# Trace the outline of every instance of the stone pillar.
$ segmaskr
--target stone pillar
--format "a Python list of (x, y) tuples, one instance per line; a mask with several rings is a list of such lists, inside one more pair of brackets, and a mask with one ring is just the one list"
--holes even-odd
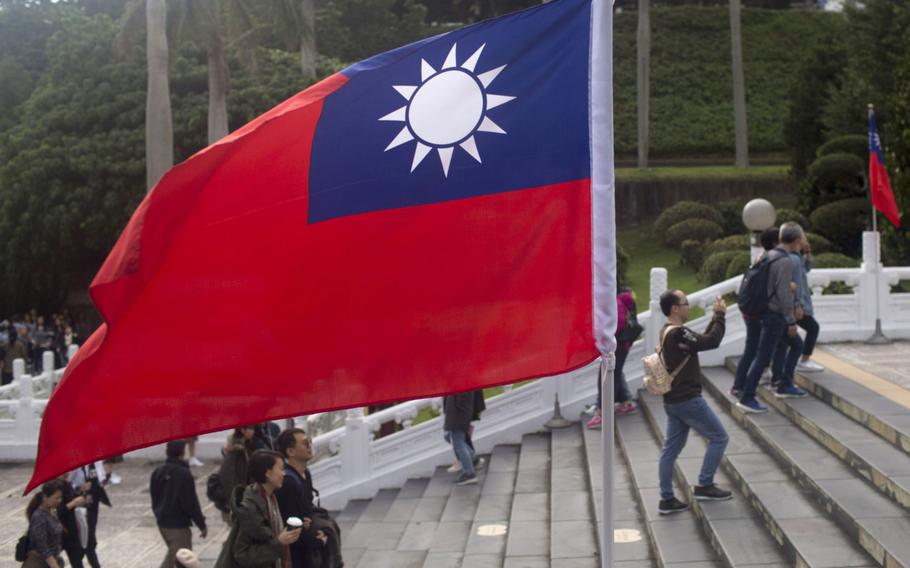
[(55, 369), (55, 357), (53, 351), (45, 350), (42, 354), (42, 374), (47, 374), (52, 373)]
[(653, 352), (657, 345), (659, 337), (659, 333), (664, 324), (666, 319), (660, 309), (659, 300), (660, 296), (668, 289), (668, 273), (665, 268), (655, 267), (651, 269), (650, 278), (650, 284), (649, 307), (651, 315), (650, 321), (646, 326), (644, 341), (645, 354)]
[(860, 306), (860, 322), (862, 330), (875, 330), (875, 320), (882, 317), (885, 313), (885, 304), (889, 291), (887, 280), (883, 273), (883, 267), (880, 261), (880, 233), (873, 231), (864, 231), (862, 238), (862, 250), (863, 258), (861, 266), (861, 274), (856, 291)]
[(25, 362), (21, 359), (16, 359), (13, 364), (14, 383), (18, 386), (19, 404), (17, 408), (15, 417), (16, 439), (19, 443), (36, 443), (39, 421), (35, 412), (33, 402), (33, 388), (32, 377), (25, 374)]
[(340, 456), (341, 460), (341, 472), (343, 484), (352, 484), (369, 476), (370, 470), (370, 445), (371, 435), (367, 422), (364, 418), (364, 412), (363, 408), (348, 409), (344, 427), (345, 432), (341, 442)]

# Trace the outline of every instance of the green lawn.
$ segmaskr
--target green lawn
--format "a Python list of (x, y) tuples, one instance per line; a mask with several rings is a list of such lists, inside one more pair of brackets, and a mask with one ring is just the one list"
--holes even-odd
[(754, 166), (747, 168), (737, 168), (733, 166), (664, 167), (643, 169), (633, 168), (616, 168), (616, 177), (618, 181), (676, 180), (704, 180), (708, 181), (754, 179), (782, 179), (788, 177), (789, 165), (772, 165), (770, 166)]
[(692, 268), (680, 264), (678, 251), (665, 246), (657, 239), (652, 236), (650, 224), (641, 226), (618, 230), (618, 241), (629, 255), (631, 260), (627, 275), (627, 285), (635, 291), (639, 311), (645, 311), (649, 300), (650, 278), (651, 267), (662, 267), (668, 269), (668, 287), (680, 289), (687, 292), (693, 292), (704, 287), (696, 278), (696, 273)]

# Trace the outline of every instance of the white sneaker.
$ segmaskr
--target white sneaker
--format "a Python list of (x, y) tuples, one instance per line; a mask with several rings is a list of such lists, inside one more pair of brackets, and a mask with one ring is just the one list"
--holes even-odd
[(809, 372), (818, 372), (826, 370), (824, 367), (811, 360), (805, 361), (799, 361), (796, 368), (798, 371)]
[(109, 477), (109, 482), (113, 485), (118, 485), (123, 482), (122, 481), (122, 477), (117, 474), (118, 473), (112, 472), (111, 473)]
[(195, 457), (191, 457), (189, 461), (189, 465), (193, 467), (200, 467), (204, 465), (199, 459)]
[(457, 473), (462, 471), (462, 466), (460, 462), (461, 461), (455, 461), (446, 471), (450, 473)]

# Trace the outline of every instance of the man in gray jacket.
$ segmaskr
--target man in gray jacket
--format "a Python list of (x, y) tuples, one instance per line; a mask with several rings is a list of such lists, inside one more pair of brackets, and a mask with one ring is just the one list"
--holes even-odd
[[(789, 259), (789, 253), (794, 252), (799, 248), (803, 237), (802, 227), (795, 223), (784, 223), (780, 230), (780, 245), (768, 253), (769, 268), (768, 283), (768, 308), (761, 317), (761, 332), (756, 356), (747, 375), (743, 392), (737, 407), (746, 412), (755, 413), (767, 412), (767, 408), (756, 401), (756, 393), (759, 380), (763, 371), (771, 362), (780, 341), (794, 342), (797, 337), (797, 327), (794, 308), (794, 297), (790, 285), (793, 279), (793, 264)], [(777, 387), (776, 396), (784, 398), (795, 398), (807, 396), (805, 392), (792, 384), (793, 370), (783, 374)]]

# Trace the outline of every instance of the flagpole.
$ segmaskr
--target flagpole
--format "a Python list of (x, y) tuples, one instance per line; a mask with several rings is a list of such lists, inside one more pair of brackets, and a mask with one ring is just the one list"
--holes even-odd
[[(880, 253), (880, 235), (877, 228), (877, 216), (872, 194), (872, 179), (870, 174), (868, 180), (870, 203), (872, 215), (874, 239), (874, 271), (875, 277), (874, 281), (875, 291), (875, 329), (873, 335), (866, 340), (865, 344), (876, 345), (890, 344), (890, 340), (884, 335), (882, 331), (880, 311), (880, 274), (881, 270)], [(868, 114), (870, 121), (870, 131), (874, 110), (874, 104), (868, 103)]]
[(615, 366), (615, 353), (609, 353), (606, 360), (602, 360), (601, 369), (602, 394), (601, 398), (602, 440), (603, 464), (602, 473), (601, 518), (602, 531), (601, 538), (602, 568), (612, 568), (613, 554), (614, 508), (612, 503), (614, 474), (613, 476), (615, 428), (615, 416), (613, 412), (614, 398), (613, 381), (617, 379), (614, 374)]

